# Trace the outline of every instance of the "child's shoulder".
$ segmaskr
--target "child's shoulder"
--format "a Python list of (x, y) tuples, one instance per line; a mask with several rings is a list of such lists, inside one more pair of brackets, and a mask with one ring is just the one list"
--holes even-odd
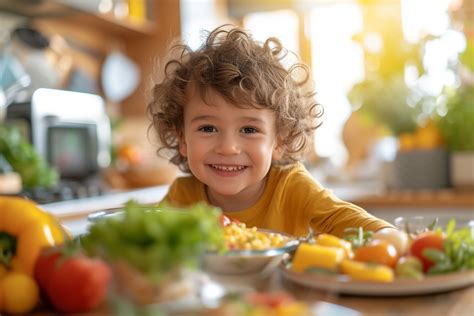
[(202, 184), (201, 182), (197, 180), (194, 176), (190, 175), (181, 175), (183, 176), (179, 176), (171, 183), (169, 191), (177, 193), (177, 192), (190, 191), (198, 191)]
[(287, 165), (273, 165), (271, 169), (271, 172), (282, 176), (290, 176), (305, 175), (305, 176), (309, 175), (309, 173), (305, 167), (301, 162), (297, 162)]
[(314, 179), (302, 163), (298, 162), (289, 165), (281, 166), (276, 165), (272, 167), (270, 173), (270, 177), (281, 184), (283, 183), (306, 182), (314, 182)]
[(293, 201), (296, 195), (299, 199), (304, 200), (317, 197), (324, 189), (322, 185), (318, 182), (302, 163), (298, 162), (287, 166), (273, 166), (267, 183), (267, 189), (272, 192), (274, 196), (280, 194), (287, 197)]
[(203, 184), (194, 177), (189, 175), (185, 175), (176, 178), (170, 186), (168, 193), (168, 199), (172, 201), (177, 204), (186, 205), (197, 202), (198, 200), (202, 200), (204, 193)]
[(180, 176), (179, 176), (173, 181), (172, 186), (177, 186), (175, 185), (182, 186), (193, 186), (199, 184), (199, 182), (193, 175), (185, 174)]

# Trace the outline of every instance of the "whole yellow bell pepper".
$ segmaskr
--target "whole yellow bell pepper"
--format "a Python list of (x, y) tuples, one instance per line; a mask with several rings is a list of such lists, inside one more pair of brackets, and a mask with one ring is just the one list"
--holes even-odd
[(49, 214), (42, 210), (33, 202), (18, 197), (0, 196), (0, 264), (10, 270), (22, 272), (33, 276), (35, 262), (42, 248), (45, 247), (63, 243), (66, 237), (59, 223)]

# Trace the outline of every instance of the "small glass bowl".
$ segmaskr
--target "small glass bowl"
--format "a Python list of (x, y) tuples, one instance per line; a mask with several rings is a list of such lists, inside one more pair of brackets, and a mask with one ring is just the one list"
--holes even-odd
[(470, 227), (474, 235), (474, 218), (464, 218), (466, 217), (459, 218), (451, 216), (438, 216), (428, 215), (422, 216), (418, 215), (416, 216), (405, 216), (399, 217), (394, 220), (394, 225), (399, 229), (412, 234), (418, 234), (426, 231), (433, 230), (438, 227), (440, 227), (444, 230), (446, 226), (451, 219), (455, 219), (457, 228), (466, 227)]

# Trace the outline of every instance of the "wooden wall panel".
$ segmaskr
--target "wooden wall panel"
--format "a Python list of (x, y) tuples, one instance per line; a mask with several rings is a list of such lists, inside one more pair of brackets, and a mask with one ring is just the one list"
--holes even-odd
[(130, 97), (126, 99), (122, 105), (122, 114), (126, 116), (144, 116), (146, 107), (146, 97), (152, 72), (156, 71), (155, 64), (157, 58), (161, 58), (165, 55), (170, 42), (174, 39), (179, 38), (181, 33), (180, 6), (178, 1), (168, 0), (154, 2), (153, 15), (155, 18), (156, 29), (151, 36), (129, 38), (125, 43), (127, 54), (139, 65), (142, 71), (142, 80), (139, 87)]

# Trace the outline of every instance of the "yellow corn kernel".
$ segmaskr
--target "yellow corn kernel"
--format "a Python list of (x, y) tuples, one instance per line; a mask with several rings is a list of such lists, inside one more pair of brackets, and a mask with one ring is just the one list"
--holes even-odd
[(300, 302), (292, 302), (294, 303), (283, 304), (277, 307), (273, 314), (270, 315), (281, 316), (301, 316), (310, 315), (310, 312), (308, 307), (306, 303)]
[(340, 248), (344, 249), (345, 257), (346, 258), (352, 258), (352, 247), (351, 243), (345, 240), (339, 238), (333, 235), (327, 234), (319, 234), (315, 239), (315, 243), (322, 246), (326, 246)]
[(342, 273), (349, 275), (352, 279), (357, 280), (365, 281), (388, 282), (392, 282), (394, 279), (394, 271), (387, 266), (382, 265), (370, 264), (365, 263), (346, 259), (342, 261), (340, 268)]
[(324, 268), (335, 271), (340, 263), (344, 258), (345, 254), (343, 249), (334, 247), (329, 247), (318, 245), (314, 245), (306, 243), (303, 243), (298, 246), (294, 257), (292, 266), (292, 270), (296, 272), (303, 272), (307, 269), (313, 267)]
[(259, 231), (256, 227), (248, 228), (243, 224), (238, 224), (232, 223), (224, 228), (224, 236), (228, 245), (232, 245), (231, 249), (268, 249), (283, 246), (288, 239), (288, 238), (284, 236), (279, 234), (267, 233)]

